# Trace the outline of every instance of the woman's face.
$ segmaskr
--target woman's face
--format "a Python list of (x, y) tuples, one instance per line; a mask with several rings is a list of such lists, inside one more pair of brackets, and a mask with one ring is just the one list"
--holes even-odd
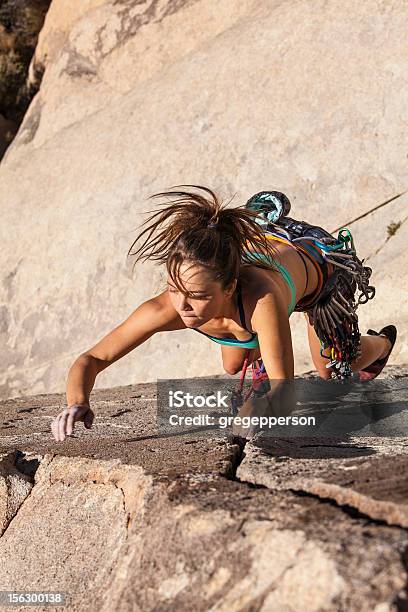
[(173, 306), (180, 316), (187, 327), (199, 327), (213, 318), (222, 314), (225, 307), (226, 301), (230, 300), (232, 294), (235, 288), (235, 284), (227, 290), (223, 290), (219, 281), (213, 281), (209, 272), (203, 266), (189, 262), (184, 262), (180, 267), (179, 276), (182, 284), (186, 289), (185, 293), (180, 292), (171, 280), (169, 276), (167, 278), (168, 289), (171, 302)]

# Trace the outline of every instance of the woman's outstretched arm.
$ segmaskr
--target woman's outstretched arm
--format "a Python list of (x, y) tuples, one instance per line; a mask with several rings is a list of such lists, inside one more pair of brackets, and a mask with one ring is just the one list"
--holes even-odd
[(66, 386), (67, 407), (52, 422), (51, 429), (56, 441), (63, 441), (66, 435), (70, 435), (73, 430), (75, 421), (82, 420), (87, 428), (91, 427), (93, 419), (93, 414), (89, 404), (90, 395), (94, 385), (96, 377), (99, 373), (143, 343), (157, 332), (183, 329), (185, 326), (168, 299), (168, 294), (167, 290), (159, 295), (143, 303), (123, 322), (104, 337), (96, 344), (77, 358), (69, 370)]

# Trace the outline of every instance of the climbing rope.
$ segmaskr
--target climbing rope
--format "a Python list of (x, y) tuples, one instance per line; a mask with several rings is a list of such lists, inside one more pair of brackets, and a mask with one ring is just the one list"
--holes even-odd
[(246, 373), (249, 364), (250, 348), (246, 352), (243, 366), (241, 372), (238, 387), (232, 392), (231, 399), (231, 404), (232, 414), (236, 415), (243, 404), (253, 394), (258, 397), (263, 395), (270, 390), (270, 382), (264, 365), (262, 359), (256, 360), (252, 363), (252, 383), (248, 391), (244, 395), (244, 385)]

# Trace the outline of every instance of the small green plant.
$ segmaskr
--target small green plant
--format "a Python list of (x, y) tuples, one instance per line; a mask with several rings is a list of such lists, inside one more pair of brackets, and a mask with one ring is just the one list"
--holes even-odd
[(391, 222), (387, 227), (387, 233), (389, 237), (393, 236), (401, 225), (401, 221), (400, 221), (396, 223), (395, 222)]

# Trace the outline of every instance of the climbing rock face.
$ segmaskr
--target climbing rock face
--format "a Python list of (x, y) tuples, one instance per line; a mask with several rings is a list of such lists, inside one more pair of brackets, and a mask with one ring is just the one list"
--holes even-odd
[[(92, 404), (96, 417), (90, 431), (77, 422), (73, 435), (58, 444), (51, 435), (50, 424), (64, 403), (64, 395), (41, 395), (6, 400), (0, 403), (0, 550), (0, 581), (3, 590), (42, 590), (61, 591), (70, 610), (100, 611), (165, 610), (210, 610), (214, 612), (237, 610), (307, 612), (355, 610), (366, 612), (397, 612), (407, 605), (407, 444), (405, 436), (364, 436), (358, 431), (347, 439), (309, 438), (269, 438), (261, 431), (246, 442), (233, 437), (230, 431), (186, 431), (179, 435), (165, 435), (156, 426), (156, 387), (146, 384), (94, 391)], [(401, 367), (403, 384), (408, 370)]]
[[(404, 278), (407, 267), (405, 195), (369, 213), (372, 209), (407, 189), (405, 149), (407, 90), (404, 86), (406, 58), (401, 42), (406, 34), (408, 17), (404, 3), (370, 0), (361, 4), (317, 1), (311, 9), (309, 1), (259, 3), (252, 0), (220, 2), (207, 1), (52, 0), (30, 70), (29, 81), (39, 89), (14, 140), (0, 165), (1, 244), (0, 346), (3, 366), (0, 376), (0, 397), (62, 391), (72, 361), (125, 319), (141, 302), (164, 289), (164, 274), (151, 263), (138, 264), (133, 275), (126, 255), (138, 228), (153, 204), (145, 199), (152, 193), (184, 183), (209, 186), (234, 205), (242, 204), (255, 192), (270, 188), (284, 191), (291, 199), (293, 216), (319, 224), (331, 231), (345, 224), (352, 231), (359, 256), (373, 269), (371, 281), (378, 291), (374, 300), (359, 307), (361, 331), (397, 323), (399, 335), (391, 363), (408, 361), (407, 318)], [(199, 335), (186, 330), (156, 336), (106, 370), (97, 378), (97, 387), (175, 377), (221, 373), (219, 347)], [(291, 318), (296, 373), (312, 368), (303, 316), (296, 312)]]

